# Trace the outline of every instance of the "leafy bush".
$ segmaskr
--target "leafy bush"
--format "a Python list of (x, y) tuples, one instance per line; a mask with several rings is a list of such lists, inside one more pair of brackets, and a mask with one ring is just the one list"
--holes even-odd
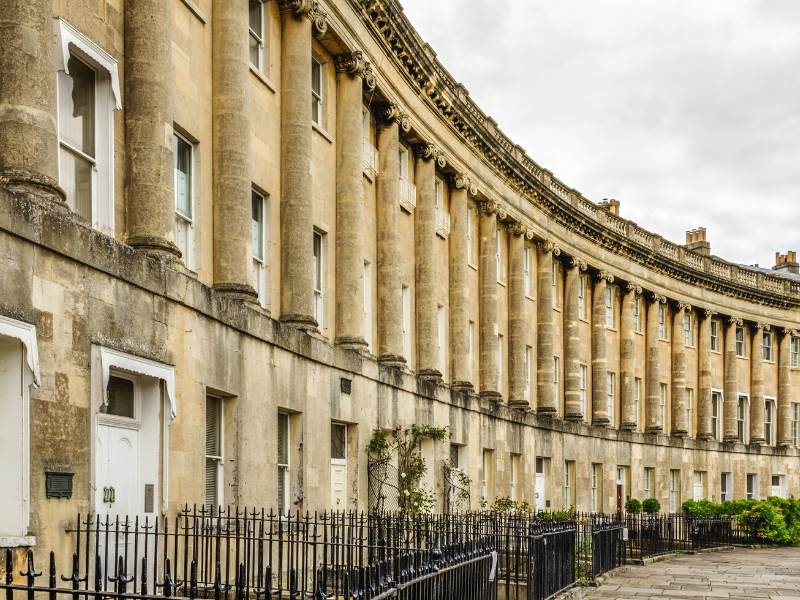
[(642, 503), (638, 499), (634, 498), (629, 498), (625, 503), (625, 511), (629, 513), (636, 514), (640, 513), (642, 509)]
[(800, 544), (800, 500), (772, 497), (765, 501), (750, 499), (735, 500), (718, 503), (707, 500), (688, 500), (682, 504), (685, 515), (696, 518), (735, 518), (740, 526), (751, 529), (762, 542), (780, 544)]
[(660, 502), (654, 498), (646, 498), (642, 503), (642, 509), (644, 513), (650, 514), (654, 514), (659, 512), (661, 508)]
[(532, 509), (529, 503), (525, 501), (516, 501), (508, 497), (499, 497), (488, 507), (490, 511), (501, 513), (526, 514), (530, 513)]

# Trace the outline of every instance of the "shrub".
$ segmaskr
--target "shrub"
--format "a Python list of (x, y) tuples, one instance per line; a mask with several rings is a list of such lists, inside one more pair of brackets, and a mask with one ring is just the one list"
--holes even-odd
[(691, 499), (686, 501), (682, 505), (682, 509), (687, 516), (695, 518), (715, 518), (723, 515), (722, 510), (722, 505), (709, 500), (702, 500), (696, 501)]
[(625, 503), (625, 511), (629, 513), (636, 514), (640, 513), (642, 509), (642, 503), (637, 499), (633, 498), (629, 498)]
[(642, 509), (644, 513), (650, 514), (654, 514), (659, 512), (661, 508), (660, 502), (654, 498), (647, 498), (642, 503)]

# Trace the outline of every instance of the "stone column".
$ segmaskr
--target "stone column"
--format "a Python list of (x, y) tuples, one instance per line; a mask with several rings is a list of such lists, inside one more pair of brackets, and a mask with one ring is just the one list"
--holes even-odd
[(724, 432), (723, 441), (728, 442), (734, 442), (738, 440), (737, 429), (738, 379), (736, 345), (736, 328), (742, 326), (742, 319), (734, 317), (729, 317), (724, 336), (725, 351), (724, 356), (724, 378), (723, 425)]
[(749, 443), (763, 445), (766, 441), (764, 417), (765, 408), (764, 387), (762, 338), (764, 330), (769, 331), (769, 326), (762, 323), (755, 323), (751, 331), (751, 345), (750, 360), (751, 374), (750, 407), (749, 415), (750, 427)]
[(489, 202), (480, 202), (479, 207), (479, 321), (479, 349), (480, 353), (479, 370), (479, 390), (481, 397), (499, 401), (501, 395), (498, 389), (498, 341), (497, 337), (498, 329), (497, 265), (495, 255), (497, 221), (496, 206)]
[(415, 179), (417, 190), (417, 206), (415, 214), (416, 284), (415, 296), (416, 304), (417, 373), (422, 378), (439, 379), (443, 376), (439, 369), (437, 337), (437, 305), (434, 293), (437, 279), (436, 259), (434, 250), (435, 238), (435, 176), (436, 166), (445, 167), (446, 163), (436, 147), (431, 144), (419, 144), (414, 147), (415, 158)]
[(508, 328), (509, 350), (509, 405), (521, 408), (530, 408), (530, 401), (525, 399), (526, 375), (525, 371), (526, 347), (525, 293), (524, 278), (524, 229), (520, 224), (516, 223), (508, 227), (509, 236), (508, 267), (509, 272), (508, 283)]
[(257, 295), (251, 283), (251, 199), (252, 179), (250, 175), (250, 130), (248, 41), (242, 33), (248, 26), (248, 3), (244, 0), (234, 0), (227, 2), (215, 2), (212, 6), (212, 66), (213, 196), (214, 287), (221, 292), (244, 299), (257, 300)]
[(699, 365), (698, 398), (698, 417), (697, 438), (705, 440), (712, 439), (716, 433), (712, 431), (712, 416), (713, 412), (712, 401), (711, 357), (711, 322), (716, 313), (706, 308), (699, 326), (698, 341), (698, 361)]
[(580, 347), (579, 324), (580, 318), (578, 307), (579, 279), (587, 268), (587, 263), (574, 257), (568, 261), (566, 272), (564, 312), (565, 396), (565, 420), (583, 421), (585, 407), (581, 407), (580, 388)]
[(636, 430), (639, 418), (636, 405), (635, 360), (635, 310), (636, 298), (643, 291), (640, 286), (629, 283), (624, 288), (621, 306), (620, 330), (621, 334), (620, 351), (621, 405), (621, 416), (620, 429), (632, 431)]
[(61, 202), (65, 199), (63, 190), (58, 186), (58, 146), (56, 92), (57, 79), (54, 71), (53, 52), (53, 8), (51, 0), (8, 0), (3, 2), (0, 12), (0, 39), (4, 40), (0, 47), (0, 179), (7, 179), (5, 187), (36, 193), (49, 199)]
[(399, 187), (399, 130), (406, 132), (411, 128), (408, 116), (400, 111), (395, 104), (387, 104), (381, 107), (378, 120), (379, 126), (377, 138), (379, 159), (379, 171), (377, 177), (377, 197), (376, 208), (377, 230), (377, 295), (378, 361), (386, 365), (400, 367), (405, 366), (409, 357), (403, 357), (402, 306), (402, 293), (400, 271), (400, 258), (401, 254), (398, 217)]
[[(126, 2), (124, 7), (125, 29), (125, 115), (126, 167), (127, 244), (151, 254), (179, 258), (181, 253), (175, 243), (174, 167), (172, 146), (173, 110), (172, 44), (171, 21), (172, 4), (167, 0), (144, 0), (140, 2)], [(239, 1), (238, 6), (246, 17), (246, 7)]]
[(782, 335), (779, 346), (778, 369), (778, 446), (792, 446), (793, 441), (791, 435), (791, 405), (793, 401), (791, 379), (790, 345), (792, 336), (799, 336), (800, 332), (784, 329)]
[(366, 350), (367, 343), (363, 335), (364, 289), (363, 220), (364, 206), (363, 193), (363, 97), (362, 86), (371, 91), (376, 87), (370, 64), (364, 59), (361, 50), (335, 56), (335, 64), (337, 79), (336, 202), (336, 277), (335, 300), (336, 328), (335, 343), (347, 349)]
[(646, 338), (646, 386), (647, 392), (646, 429), (647, 433), (662, 433), (664, 425), (660, 408), (660, 379), (658, 318), (659, 304), (666, 304), (666, 297), (652, 292), (647, 309)]
[(607, 286), (615, 280), (609, 273), (602, 271), (597, 274), (592, 296), (592, 335), (591, 344), (592, 366), (592, 423), (598, 425), (608, 425), (613, 417), (607, 413), (607, 372), (606, 339), (606, 310), (605, 297)]
[(469, 320), (467, 307), (469, 292), (467, 280), (467, 230), (468, 196), (477, 193), (476, 185), (463, 173), (452, 178), (452, 191), (450, 197), (450, 208), (451, 228), (448, 240), (449, 244), (449, 294), (450, 316), (450, 348), (452, 376), (451, 389), (472, 389), (473, 385), (469, 360)]
[(680, 437), (685, 436), (688, 432), (686, 397), (686, 353), (683, 329), (683, 322), (687, 311), (691, 312), (691, 306), (684, 303), (678, 302), (672, 317), (671, 359), (671, 434)]
[[(313, 276), (313, 228), (311, 170), (311, 150), (312, 132), (310, 120), (312, 27), (316, 35), (322, 35), (326, 31), (325, 13), (319, 9), (316, 2), (299, 2), (295, 0), (279, 0), (281, 19), (281, 212), (281, 320), (302, 329), (314, 329), (318, 325), (314, 316)], [(238, 34), (246, 39), (246, 28)]]
[(554, 355), (554, 320), (552, 279), (553, 259), (560, 255), (560, 250), (551, 241), (542, 241), (538, 245), (537, 273), (538, 277), (537, 296), (537, 398), (536, 410), (540, 413), (552, 414), (557, 411), (557, 399), (554, 394), (553, 385)]

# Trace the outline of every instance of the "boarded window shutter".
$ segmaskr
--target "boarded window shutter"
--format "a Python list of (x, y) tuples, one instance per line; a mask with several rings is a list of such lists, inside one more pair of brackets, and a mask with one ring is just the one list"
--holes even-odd
[(206, 463), (205, 486), (205, 503), (213, 506), (217, 504), (219, 497), (218, 489), (219, 485), (218, 478), (219, 465), (221, 454), (220, 434), (221, 424), (221, 400), (213, 397), (207, 397), (206, 408)]

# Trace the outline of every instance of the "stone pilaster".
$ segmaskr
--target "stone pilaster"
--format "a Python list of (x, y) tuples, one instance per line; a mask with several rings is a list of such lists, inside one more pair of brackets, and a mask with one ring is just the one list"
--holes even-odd
[(636, 430), (639, 419), (636, 404), (635, 361), (635, 333), (634, 329), (636, 297), (642, 293), (642, 287), (629, 283), (622, 290), (620, 329), (621, 340), (620, 345), (620, 363), (621, 415), (620, 429), (632, 431)]
[(480, 239), (479, 250), (479, 327), (480, 333), (479, 390), (481, 397), (497, 400), (501, 397), (498, 384), (498, 313), (497, 268), (495, 254), (497, 222), (496, 208), (491, 202), (480, 202), (479, 207), (479, 235)]
[(468, 196), (476, 194), (477, 188), (467, 175), (460, 174), (452, 178), (451, 184), (450, 207), (451, 228), (449, 238), (449, 289), (450, 323), (451, 387), (458, 389), (471, 389), (473, 386), (471, 365), (469, 363), (469, 320), (467, 307), (469, 292), (467, 278), (467, 233)]
[(792, 445), (793, 441), (791, 435), (791, 404), (794, 400), (792, 393), (790, 347), (792, 336), (799, 336), (800, 332), (784, 329), (779, 343), (778, 370), (778, 416), (777, 441), (779, 446), (787, 447)]
[(377, 139), (379, 159), (379, 172), (377, 176), (377, 198), (376, 207), (377, 229), (377, 298), (378, 360), (385, 365), (400, 367), (405, 366), (410, 357), (403, 357), (402, 306), (402, 291), (400, 275), (400, 243), (398, 218), (399, 184), (399, 130), (406, 132), (411, 128), (408, 117), (393, 103), (380, 107), (378, 118), (379, 125)]
[(647, 404), (646, 417), (646, 431), (650, 433), (662, 433), (664, 425), (660, 405), (660, 392), (661, 376), (659, 360), (659, 334), (658, 317), (659, 305), (666, 303), (666, 298), (653, 292), (650, 296), (647, 308), (646, 339), (646, 400)]
[[(139, 2), (126, 2), (124, 7), (125, 29), (125, 138), (127, 143), (126, 162), (127, 244), (151, 254), (178, 258), (181, 253), (175, 243), (175, 224), (174, 171), (172, 144), (173, 112), (173, 88), (171, 45), (172, 41), (171, 24), (172, 3), (167, 0), (143, 0)], [(239, 1), (239, 7), (246, 14), (244, 3)]]
[(742, 326), (742, 319), (734, 317), (729, 317), (725, 331), (724, 342), (725, 346), (724, 359), (724, 378), (723, 425), (724, 432), (723, 441), (728, 442), (734, 442), (738, 440), (737, 429), (738, 379), (736, 344), (736, 328)]
[[(704, 310), (699, 326), (698, 341), (698, 365), (699, 369), (698, 386), (698, 403), (697, 438), (705, 440), (712, 439), (716, 433), (712, 430), (712, 416), (713, 412), (712, 401), (711, 356), (711, 322), (716, 313), (710, 310)], [(698, 317), (700, 320), (701, 314), (698, 310)]]
[(762, 323), (755, 323), (751, 331), (750, 369), (751, 367), (750, 404), (749, 418), (750, 424), (750, 431), (749, 442), (753, 444), (762, 444), (766, 442), (764, 414), (765, 410), (763, 363), (762, 337), (765, 330), (769, 331), (769, 326)]
[[(311, 94), (311, 58), (312, 32), (320, 36), (326, 29), (325, 14), (319, 9), (317, 1), (279, 0), (281, 16), (281, 285), (281, 320), (302, 329), (314, 329), (318, 325), (314, 316), (313, 276), (313, 227), (311, 171), (311, 150), (312, 134), (309, 105)], [(247, 39), (240, 30), (240, 37)]]
[(687, 420), (686, 365), (687, 360), (683, 326), (684, 318), (687, 313), (692, 311), (690, 306), (680, 301), (673, 312), (672, 319), (671, 354), (671, 435), (681, 437), (688, 433), (689, 427)]
[(373, 91), (375, 83), (370, 64), (364, 59), (361, 50), (335, 56), (335, 65), (337, 78), (336, 209), (336, 281), (335, 298), (336, 330), (335, 343), (345, 348), (356, 350), (366, 350), (367, 343), (363, 335), (364, 288), (363, 193), (363, 118), (362, 114), (363, 98), (362, 86)]
[(591, 347), (592, 369), (592, 423), (598, 425), (607, 425), (612, 422), (613, 416), (608, 414), (607, 405), (607, 373), (606, 334), (606, 310), (605, 297), (607, 286), (615, 280), (609, 273), (602, 271), (597, 274), (593, 288), (592, 301), (592, 332)]
[(572, 257), (566, 265), (566, 272), (564, 310), (564, 340), (565, 402), (565, 419), (579, 421), (583, 420), (585, 407), (581, 406), (580, 389), (580, 345), (579, 324), (580, 318), (578, 305), (579, 279), (587, 269), (587, 264), (582, 260)]
[(58, 147), (56, 93), (56, 77), (53, 64), (53, 8), (51, 0), (10, 0), (3, 3), (0, 15), (0, 80), (0, 178), (8, 188), (37, 194), (48, 199), (61, 202), (65, 199), (63, 190), (58, 186)]
[(525, 374), (526, 336), (525, 303), (524, 272), (524, 230), (520, 225), (515, 223), (506, 228), (509, 234), (508, 255), (509, 259), (508, 266), (509, 275), (508, 288), (508, 330), (509, 352), (509, 404), (516, 407), (529, 408), (531, 404), (525, 398), (526, 379)]
[(250, 173), (249, 67), (248, 40), (240, 33), (248, 28), (248, 3), (244, 0), (233, 0), (229, 2), (215, 2), (212, 7), (212, 66), (213, 191), (214, 224), (213, 229), (214, 255), (213, 268), (215, 289), (238, 298), (257, 300), (257, 295), (251, 283), (251, 198), (252, 180)]
[(554, 322), (552, 274), (554, 256), (560, 256), (560, 249), (554, 246), (553, 242), (543, 241), (538, 244), (537, 272), (538, 276), (537, 295), (537, 396), (536, 410), (541, 413), (552, 414), (557, 411), (557, 399), (554, 394), (553, 383), (554, 357)]
[(415, 160), (415, 179), (417, 190), (417, 205), (415, 213), (416, 287), (416, 306), (417, 374), (424, 378), (439, 379), (443, 376), (438, 367), (439, 363), (437, 340), (437, 305), (434, 293), (437, 279), (436, 259), (434, 250), (435, 236), (435, 174), (437, 164), (442, 167), (446, 166), (446, 161), (433, 144), (419, 144), (414, 147)]

